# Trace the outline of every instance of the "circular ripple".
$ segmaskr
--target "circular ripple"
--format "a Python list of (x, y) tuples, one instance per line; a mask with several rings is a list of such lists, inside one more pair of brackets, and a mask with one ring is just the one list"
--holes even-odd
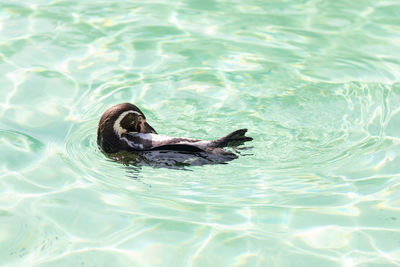
[[(362, 155), (373, 153), (381, 146), (385, 139), (385, 128), (390, 116), (391, 109), (387, 101), (389, 89), (378, 85), (357, 83), (341, 84), (317, 83), (307, 86), (301, 86), (291, 93), (275, 97), (273, 100), (265, 99), (268, 108), (266, 116), (272, 117), (262, 127), (263, 133), (267, 133), (264, 144), (268, 148), (264, 151), (256, 151), (257, 158), (270, 160), (270, 170), (285, 170), (295, 168), (305, 168), (309, 169), (314, 167), (329, 166), (355, 161)], [(274, 113), (274, 117), (267, 115)]]
[(71, 167), (77, 171), (78, 173), (91, 182), (98, 183), (104, 183), (108, 185), (115, 186), (122, 188), (121, 186), (126, 179), (126, 169), (121, 167), (121, 165), (109, 159), (104, 155), (101, 152), (98, 148), (96, 139), (97, 127), (97, 121), (88, 121), (80, 124), (78, 127), (69, 137), (66, 143), (66, 148)]

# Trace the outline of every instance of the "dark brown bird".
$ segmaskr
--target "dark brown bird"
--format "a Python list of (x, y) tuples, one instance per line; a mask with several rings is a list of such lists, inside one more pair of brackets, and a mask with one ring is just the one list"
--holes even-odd
[(98, 126), (97, 141), (98, 145), (104, 153), (131, 152), (164, 151), (173, 151), (189, 153), (205, 152), (215, 155), (224, 155), (228, 154), (238, 156), (221, 148), (231, 146), (235, 147), (243, 144), (244, 142), (253, 140), (251, 137), (245, 136), (247, 129), (239, 129), (219, 139), (208, 141), (203, 140), (177, 137), (172, 137), (160, 135), (146, 122), (146, 118), (142, 111), (134, 105), (129, 103), (123, 103), (111, 107), (105, 111), (100, 120)]

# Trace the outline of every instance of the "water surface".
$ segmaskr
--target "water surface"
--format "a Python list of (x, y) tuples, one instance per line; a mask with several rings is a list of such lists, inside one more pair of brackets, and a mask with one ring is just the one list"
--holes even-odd
[[(21, 1), (1, 0), (0, 6), (0, 262), (2, 266), (305, 266), (397, 266), (400, 262), (400, 6), (398, 1), (222, 1), (205, 0), (155, 1)], [(110, 106), (122, 102), (133, 102), (143, 110), (152, 126), (161, 134), (207, 139), (217, 138), (239, 128), (248, 128), (253, 147), (238, 159), (226, 165), (211, 165), (180, 170), (153, 167), (131, 168), (107, 159), (96, 147), (96, 127), (101, 114)]]

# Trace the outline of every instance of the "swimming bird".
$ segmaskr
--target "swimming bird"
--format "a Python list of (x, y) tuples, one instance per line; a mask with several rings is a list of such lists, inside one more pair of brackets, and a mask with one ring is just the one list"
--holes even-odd
[(111, 107), (105, 111), (101, 117), (98, 125), (97, 140), (97, 144), (102, 151), (108, 154), (120, 152), (129, 152), (136, 153), (154, 151), (170, 151), (188, 153), (201, 153), (224, 156), (229, 155), (235, 159), (236, 155), (223, 149), (225, 147), (235, 147), (243, 144), (244, 142), (253, 140), (251, 137), (245, 136), (247, 129), (239, 129), (221, 138), (212, 141), (179, 137), (171, 137), (159, 134), (147, 123), (145, 114), (136, 106), (130, 103), (123, 103)]

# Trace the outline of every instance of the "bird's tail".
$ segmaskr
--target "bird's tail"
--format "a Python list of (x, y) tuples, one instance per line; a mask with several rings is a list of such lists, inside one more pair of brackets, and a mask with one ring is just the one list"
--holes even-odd
[(249, 130), (245, 129), (239, 129), (227, 135), (226, 136), (213, 141), (213, 146), (216, 147), (228, 147), (226, 146), (235, 147), (241, 145), (246, 142), (251, 141), (254, 139), (245, 135), (245, 133)]

